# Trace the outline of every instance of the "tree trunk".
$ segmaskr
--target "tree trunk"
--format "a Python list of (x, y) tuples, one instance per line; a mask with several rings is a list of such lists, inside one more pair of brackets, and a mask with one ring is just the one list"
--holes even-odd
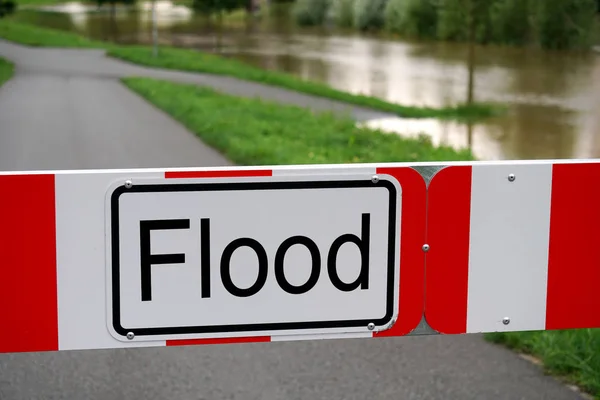
[(158, 35), (156, 19), (156, 0), (152, 0), (152, 28), (153, 50), (153, 56), (157, 58), (158, 52)]
[(222, 33), (222, 25), (223, 21), (222, 12), (223, 11), (219, 10), (217, 15), (218, 19), (217, 24), (217, 53), (221, 53)]
[(474, 99), (474, 83), (475, 61), (475, 32), (476, 34), (475, 13), (474, 0), (470, 0), (469, 3), (468, 40), (468, 62), (467, 60), (468, 68), (468, 77), (467, 100), (467, 104), (472, 104)]
[(470, 121), (467, 125), (467, 146), (470, 151), (473, 151), (473, 123), (471, 122)]
[(109, 32), (108, 36), (110, 39), (108, 40), (118, 41), (118, 29), (116, 21), (116, 5), (113, 1), (110, 4)]

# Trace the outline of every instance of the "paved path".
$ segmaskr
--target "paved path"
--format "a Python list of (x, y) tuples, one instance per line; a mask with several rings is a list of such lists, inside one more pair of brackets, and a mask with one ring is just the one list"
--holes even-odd
[[(439, 336), (337, 341), (276, 343), (174, 348), (59, 352), (38, 354), (0, 354), (0, 400), (39, 399), (116, 400), (135, 399), (279, 400), (452, 399), (547, 399), (566, 400), (580, 398), (575, 393), (540, 372), (538, 368), (507, 350), (486, 343), (478, 336)], [(97, 51), (29, 49), (0, 41), (0, 55), (17, 63), (17, 76), (0, 89), (0, 170), (74, 168), (152, 167), (226, 165), (228, 161), (196, 139), (181, 126), (121, 86), (115, 78), (126, 75), (142, 75), (206, 84), (232, 93), (276, 98), (280, 101), (324, 109), (349, 110), (358, 119), (376, 118), (378, 113), (329, 101), (248, 83), (239, 84), (233, 79), (145, 69), (106, 59)]]

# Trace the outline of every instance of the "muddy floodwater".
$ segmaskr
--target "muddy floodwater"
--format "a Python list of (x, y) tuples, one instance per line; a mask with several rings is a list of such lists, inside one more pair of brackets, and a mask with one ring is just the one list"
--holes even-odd
[[(265, 68), (295, 74), (303, 78), (322, 82), (348, 92), (365, 94), (408, 105), (440, 106), (465, 101), (467, 94), (468, 67), (466, 45), (434, 42), (422, 43), (336, 31), (332, 29), (304, 29), (294, 26), (284, 10), (256, 20), (232, 19), (219, 28), (184, 7), (160, 0), (156, 5), (160, 42), (219, 53)], [(434, 143), (471, 148), (477, 157), (484, 159), (539, 159), (600, 157), (600, 53), (552, 52), (538, 50), (495, 47), (477, 47), (475, 65), (475, 100), (507, 103), (509, 109), (507, 114), (472, 125), (428, 119), (419, 120), (396, 118), (368, 121), (367, 125), (404, 135), (416, 135), (422, 132), (432, 137)], [(47, 8), (47, 14), (23, 12), (20, 18), (34, 20), (36, 24), (78, 32), (93, 38), (124, 43), (151, 43), (151, 3), (141, 3), (138, 10), (118, 9), (113, 19), (107, 11), (73, 2), (59, 7)]]

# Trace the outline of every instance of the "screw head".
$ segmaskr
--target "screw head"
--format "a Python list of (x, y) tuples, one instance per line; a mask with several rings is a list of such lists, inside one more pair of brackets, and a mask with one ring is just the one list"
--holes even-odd
[(379, 177), (377, 175), (373, 175), (371, 179), (373, 183), (378, 183), (379, 181)]
[(510, 318), (506, 317), (504, 317), (502, 321), (504, 325), (508, 325), (510, 322)]
[(516, 178), (515, 174), (509, 174), (508, 177), (509, 182), (514, 182)]
[(375, 326), (375, 324), (373, 323), (369, 323), (367, 327), (369, 330), (374, 330)]
[(125, 188), (130, 189), (133, 185), (132, 181), (130, 180), (126, 180), (124, 186), (125, 184)]
[(127, 338), (127, 339), (131, 340), (134, 339), (135, 336), (133, 332), (128, 332), (126, 336)]
[(424, 244), (422, 247), (423, 252), (428, 252), (430, 248), (431, 247), (427, 244)]

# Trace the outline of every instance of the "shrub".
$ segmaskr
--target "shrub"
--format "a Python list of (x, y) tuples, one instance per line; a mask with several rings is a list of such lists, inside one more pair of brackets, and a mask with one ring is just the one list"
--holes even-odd
[(332, 20), (337, 26), (344, 27), (349, 27), (353, 26), (354, 16), (354, 6), (355, 0), (333, 0), (331, 4), (330, 11), (330, 16)]
[[(246, 0), (193, 0), (193, 8), (200, 13), (208, 15), (217, 14), (224, 12), (230, 12), (239, 8), (246, 7), (248, 4)], [(131, 0), (119, 0), (122, 1), (133, 1)], [(97, 0), (100, 1), (108, 1), (106, 0)]]
[(481, 43), (487, 43), (493, 41), (493, 35), (492, 10), (498, 0), (474, 0), (474, 15), (476, 28), (475, 37), (476, 42)]
[(443, 40), (467, 40), (467, 29), (468, 14), (465, 6), (464, 5), (465, 1), (459, 0), (440, 0), (440, 5), (438, 9), (438, 15), (437, 36)]
[(384, 14), (387, 0), (356, 0), (354, 4), (354, 23), (355, 27), (361, 30), (376, 29), (382, 28), (384, 25)]
[(292, 11), (294, 18), (299, 25), (308, 26), (322, 24), (325, 20), (329, 6), (329, 0), (297, 0), (294, 4)]
[(493, 40), (496, 42), (517, 45), (523, 45), (530, 41), (531, 29), (530, 12), (530, 0), (496, 0), (491, 8), (490, 16)]
[(14, 12), (16, 8), (16, 4), (14, 1), (10, 0), (0, 0), (0, 18), (10, 14)]
[(410, 36), (421, 37), (435, 37), (437, 29), (437, 24), (438, 2), (435, 0), (389, 0), (385, 10), (385, 24), (387, 29), (394, 32)]
[(408, 32), (407, 25), (408, 21), (407, 20), (408, 12), (407, 8), (408, 0), (389, 0), (384, 11), (384, 23), (387, 30), (391, 32), (404, 34)]
[(359, 30), (379, 29), (384, 27), (390, 31), (404, 35), (418, 37), (435, 37), (441, 40), (468, 41), (470, 36), (470, 22), (474, 21), (474, 40), (479, 43), (487, 43), (491, 42), (514, 45), (525, 45), (534, 42), (547, 49), (566, 49), (589, 48), (596, 41), (600, 41), (600, 27), (596, 20), (599, 0), (296, 0), (293, 11), (297, 22), (302, 25), (320, 25), (328, 18), (338, 26), (347, 27), (352, 25)]
[(534, 0), (534, 25), (537, 39), (541, 47), (548, 49), (557, 49), (578, 48), (587, 47), (592, 44), (596, 22), (595, 17), (597, 5), (594, 0), (554, 0), (550, 2), (546, 0)]

